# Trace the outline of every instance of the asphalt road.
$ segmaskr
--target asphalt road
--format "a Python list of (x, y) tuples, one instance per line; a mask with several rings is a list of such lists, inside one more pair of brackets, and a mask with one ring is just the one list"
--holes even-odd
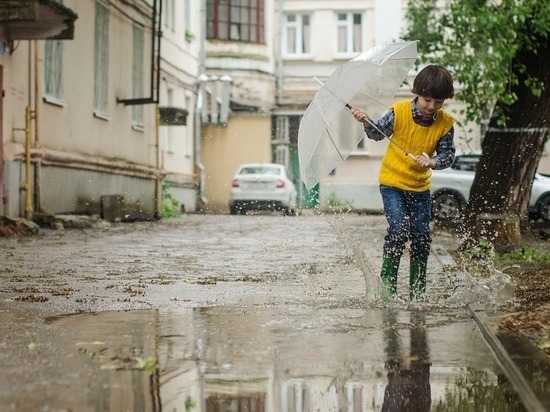
[(419, 408), (448, 401), (447, 392), (460, 393), (460, 385), (474, 367), (494, 390), (502, 375), (465, 305), (491, 305), (500, 293), (498, 285), (470, 289), (445, 250), (457, 240), (443, 233), (435, 234), (428, 272), (428, 303), (407, 302), (407, 259), (403, 259), (399, 283), (400, 301), (387, 305), (378, 299), (378, 275), (386, 223), (381, 215), (305, 215), (290, 217), (264, 214), (243, 216), (194, 215), (153, 223), (121, 223), (102, 228), (57, 231), (44, 229), (39, 236), (17, 239), (0, 239), (0, 330), (1, 340), (0, 410), (185, 410), (215, 410), (225, 402), (261, 406), (268, 411), (327, 410), (378, 410), (384, 404), (410, 401), (397, 383), (405, 377), (406, 387), (421, 391)]
[[(290, 217), (274, 215), (233, 216), (223, 215), (189, 215), (178, 219), (152, 223), (119, 223), (103, 229), (42, 230), (40, 235), (18, 239), (0, 239), (0, 253), (2, 257), (0, 296), (6, 305), (52, 314), (91, 311), (169, 307), (187, 307), (246, 303), (251, 304), (289, 302), (322, 304), (326, 302), (351, 301), (361, 303), (374, 298), (377, 292), (383, 238), (386, 226), (383, 215), (313, 215)], [(451, 293), (454, 273), (446, 270), (445, 251), (438, 239), (449, 241), (449, 235), (435, 236), (433, 249), (444, 254), (433, 252), (428, 271), (428, 292), (430, 301), (439, 302)], [(399, 292), (404, 300), (407, 295), (407, 259), (403, 258)]]

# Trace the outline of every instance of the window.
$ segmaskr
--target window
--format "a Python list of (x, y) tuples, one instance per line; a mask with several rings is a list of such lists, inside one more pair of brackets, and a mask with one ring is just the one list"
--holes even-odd
[[(184, 154), (187, 157), (191, 157), (193, 153), (194, 148), (193, 129), (183, 125), (184, 129), (184, 136), (186, 144), (185, 143)], [(184, 98), (185, 104), (184, 108), (190, 113), (192, 112), (192, 103), (193, 105), (192, 99), (194, 98), (194, 94), (189, 90), (185, 90), (185, 95), (184, 93), (185, 99)]]
[(350, 382), (345, 383), (347, 410), (350, 411), (362, 411), (368, 409), (367, 396), (368, 391), (364, 383)]
[(290, 160), (289, 153), (289, 144), (290, 140), (289, 131), (289, 116), (276, 116), (275, 119), (275, 133), (273, 142), (274, 144), (274, 155), (273, 153), (274, 162), (279, 164), (288, 165)]
[(306, 14), (286, 14), (284, 20), (283, 41), (284, 53), (287, 55), (292, 55), (309, 54), (311, 51), (311, 38), (310, 15)]
[(62, 82), (63, 49), (62, 42), (58, 40), (47, 40), (44, 44), (44, 71), (43, 75), (44, 79), (43, 92), (44, 96), (47, 101), (61, 103), (63, 95)]
[(207, 38), (212, 39), (238, 41), (256, 43), (265, 43), (263, 22), (264, 16), (264, 0), (207, 0)]
[[(132, 74), (132, 92), (133, 98), (141, 98), (144, 94), (144, 34), (143, 30), (140, 26), (134, 25), (133, 30), (133, 51)], [(135, 129), (143, 130), (144, 118), (144, 110), (143, 105), (132, 105), (132, 124)]]
[(164, 26), (168, 29), (173, 32), (175, 32), (175, 26), (176, 28), (175, 19), (175, 4), (174, 0), (164, 0), (163, 8), (164, 20)]
[(192, 0), (184, 0), (184, 30), (187, 42), (188, 41), (192, 41), (194, 37), (191, 30), (191, 8), (190, 1)]
[(363, 48), (363, 34), (362, 13), (357, 13), (349, 12), (347, 13), (337, 13), (336, 19), (337, 33), (337, 43), (336, 47), (337, 53), (345, 54), (361, 52)]
[[(174, 153), (174, 127), (167, 127), (167, 135), (166, 148), (168, 153)], [(168, 107), (173, 107), (174, 105), (174, 87), (170, 85), (167, 85), (167, 103)]]
[(108, 96), (109, 42), (109, 12), (108, 8), (99, 2), (95, 2), (95, 21), (94, 44), (94, 115), (104, 118), (108, 117)]

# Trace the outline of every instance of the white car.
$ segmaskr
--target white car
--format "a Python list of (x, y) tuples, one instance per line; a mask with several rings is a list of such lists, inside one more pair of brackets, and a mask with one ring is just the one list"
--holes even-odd
[[(479, 161), (480, 155), (475, 154), (471, 155), (457, 155), (453, 165), (449, 168), (441, 170), (434, 170), (431, 179), (432, 207), (433, 218), (442, 221), (451, 221), (459, 218), (465, 207), (470, 195), (470, 190), (475, 176), (475, 172)], [(550, 222), (550, 178), (537, 173), (534, 178), (529, 204), (529, 212), (532, 217), (536, 218), (540, 218), (547, 222)]]
[(268, 210), (281, 211), (286, 215), (295, 215), (297, 203), (297, 191), (293, 182), (289, 179), (284, 165), (271, 163), (252, 163), (241, 165), (238, 170), (232, 181), (231, 186), (229, 205), (231, 214), (245, 214), (249, 210)]

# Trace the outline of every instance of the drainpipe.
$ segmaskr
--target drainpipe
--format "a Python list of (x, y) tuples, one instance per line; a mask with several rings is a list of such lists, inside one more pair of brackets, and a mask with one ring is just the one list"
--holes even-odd
[(33, 207), (32, 203), (31, 182), (31, 110), (28, 104), (25, 108), (25, 124), (24, 128), (13, 128), (12, 131), (23, 131), (25, 135), (24, 148), (24, 154), (25, 176), (24, 181), (20, 187), (20, 191), (25, 191), (25, 202), (24, 215), (26, 219), (31, 220), (32, 218)]
[(157, 104), (155, 107), (155, 143), (156, 161), (155, 159), (156, 167), (155, 192), (155, 206), (154, 215), (158, 220), (161, 216), (162, 197), (161, 188), (161, 161), (160, 138), (160, 106)]
[(203, 204), (207, 204), (208, 201), (205, 195), (206, 169), (202, 162), (201, 127), (201, 113), (204, 103), (204, 96), (205, 78), (207, 80), (205, 64), (206, 59), (205, 55), (206, 37), (206, 21), (207, 15), (206, 4), (206, 0), (201, 0), (200, 21), (199, 50), (199, 71), (197, 92), (197, 96), (195, 102), (194, 125), (194, 148), (195, 166), (199, 174), (198, 200)]
[[(162, 15), (162, 1), (158, 0), (154, 0), (152, 12), (151, 33), (151, 63), (150, 86), (150, 97), (123, 99), (117, 97), (117, 103), (121, 103), (125, 105), (135, 105), (154, 104), (159, 103), (160, 93), (160, 65), (161, 61)], [(157, 17), (157, 10), (158, 12), (158, 20)]]
[(208, 201), (205, 195), (206, 173), (206, 169), (202, 161), (202, 153), (201, 114), (204, 103), (205, 85), (205, 80), (206, 76), (204, 73), (199, 76), (198, 81), (197, 96), (195, 102), (194, 125), (194, 147), (195, 165), (198, 171), (199, 175), (198, 200), (203, 204), (207, 204)]
[(30, 185), (31, 177), (31, 110), (28, 105), (25, 110), (25, 181), (24, 185), (25, 195), (25, 218), (32, 221), (32, 217), (33, 209), (32, 202), (31, 183)]
[[(39, 42), (35, 40), (34, 43), (34, 68), (35, 72), (34, 95), (35, 93), (34, 102), (34, 147), (39, 147), (40, 141), (40, 111), (39, 111), (41, 91), (40, 58)], [(40, 183), (41, 169), (41, 157), (38, 156), (35, 163), (34, 178), (34, 200), (35, 210), (39, 212), (42, 210), (41, 205), (41, 192), (40, 194), (41, 187)]]
[(28, 90), (27, 96), (28, 100), (25, 110), (25, 181), (24, 185), (25, 195), (25, 207), (24, 214), (26, 219), (32, 220), (33, 209), (31, 187), (31, 121), (32, 115), (31, 110), (32, 90), (31, 92), (32, 76), (32, 71), (31, 67), (32, 63), (32, 52), (31, 48), (32, 42), (28, 40)]

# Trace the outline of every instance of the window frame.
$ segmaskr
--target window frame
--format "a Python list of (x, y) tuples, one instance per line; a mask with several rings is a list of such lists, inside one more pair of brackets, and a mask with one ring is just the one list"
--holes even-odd
[(94, 36), (94, 89), (93, 112), (94, 116), (105, 120), (109, 119), (109, 49), (109, 32), (110, 12), (109, 8), (100, 1), (95, 1)]
[[(334, 37), (335, 41), (334, 46), (334, 52), (336, 56), (344, 58), (349, 58), (363, 51), (364, 45), (366, 42), (365, 34), (366, 30), (365, 24), (366, 20), (366, 16), (364, 12), (358, 11), (335, 11), (334, 14), (336, 33)], [(339, 32), (341, 28), (345, 28), (345, 50), (340, 52), (340, 39)], [(359, 28), (360, 32), (357, 36), (355, 30), (355, 16), (359, 16), (361, 20)], [(345, 21), (339, 19), (339, 15), (345, 15), (346, 17)]]
[[(145, 53), (145, 34), (143, 28), (135, 23), (132, 30), (133, 42), (132, 67), (132, 94), (133, 98), (140, 98), (144, 96), (144, 87), (145, 69), (144, 65)], [(132, 129), (140, 131), (144, 131), (144, 105), (132, 105)]]
[[(282, 42), (283, 50), (283, 56), (286, 58), (311, 58), (313, 45), (312, 30), (313, 17), (312, 13), (306, 12), (285, 12), (283, 19), (283, 29), (282, 34), (283, 38)], [(294, 48), (292, 53), (288, 49), (289, 39), (289, 32), (291, 29), (295, 30)], [(308, 18), (307, 26), (308, 30), (307, 35), (305, 32), (304, 17)], [(295, 22), (289, 22), (288, 17), (291, 16), (297, 17)]]
[(207, 0), (207, 40), (229, 41), (256, 44), (265, 44), (265, 9), (264, 0), (248, 0), (246, 5), (241, 4), (241, 0)]
[(175, 0), (164, 0), (163, 15), (164, 13), (164, 27), (168, 29), (174, 34), (176, 30)]
[(43, 80), (42, 93), (44, 101), (64, 107), (63, 92), (63, 42), (60, 40), (45, 40), (43, 48), (44, 57), (43, 70)]

